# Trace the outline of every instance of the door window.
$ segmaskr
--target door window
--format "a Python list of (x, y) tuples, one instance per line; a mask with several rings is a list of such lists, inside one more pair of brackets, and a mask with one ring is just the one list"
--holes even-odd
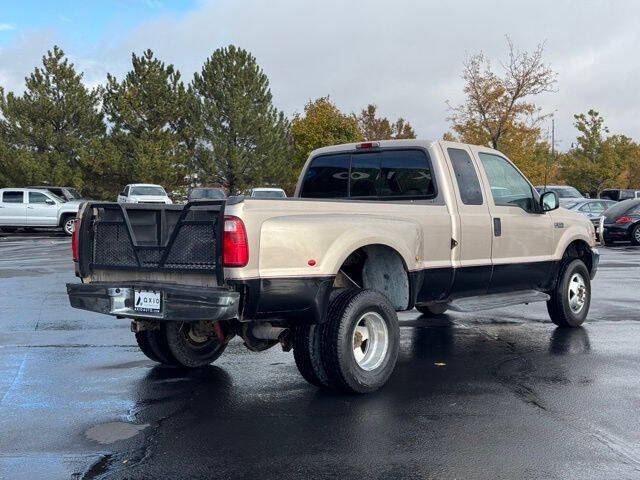
[(456, 148), (448, 148), (447, 151), (453, 167), (462, 202), (467, 205), (483, 205), (483, 197), (478, 178), (470, 156), (465, 150)]
[(2, 202), (5, 203), (23, 203), (23, 192), (21, 191), (5, 191), (4, 193), (3, 191)]
[(495, 206), (506, 206), (519, 207), (528, 212), (533, 212), (537, 211), (535, 198), (531, 186), (512, 164), (502, 157), (493, 154), (483, 153), (479, 153), (479, 157), (482, 163), (489, 181), (490, 187)]
[(29, 192), (29, 203), (32, 204), (46, 204), (48, 199), (49, 199), (45, 194), (38, 192)]

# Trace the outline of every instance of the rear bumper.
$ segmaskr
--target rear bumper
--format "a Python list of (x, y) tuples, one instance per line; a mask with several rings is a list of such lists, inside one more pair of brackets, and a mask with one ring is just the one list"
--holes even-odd
[[(144, 282), (98, 282), (89, 284), (75, 283), (66, 285), (71, 307), (121, 317), (167, 321), (193, 321), (208, 320), (213, 321), (237, 318), (240, 299), (239, 292), (219, 287), (208, 287), (186, 286)], [(155, 291), (161, 293), (161, 312), (142, 312), (134, 309), (134, 289)]]
[(626, 240), (630, 239), (630, 232), (628, 226), (622, 226), (614, 224), (603, 224), (603, 232), (600, 232), (600, 238), (606, 240)]

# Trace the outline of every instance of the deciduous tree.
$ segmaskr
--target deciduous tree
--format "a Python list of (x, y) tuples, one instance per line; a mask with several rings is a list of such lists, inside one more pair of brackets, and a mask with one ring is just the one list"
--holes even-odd
[(369, 104), (356, 118), (361, 132), (364, 140), (410, 139), (417, 138), (411, 124), (402, 118), (398, 118), (395, 122), (391, 122), (385, 117), (376, 117), (377, 106), (373, 104)]

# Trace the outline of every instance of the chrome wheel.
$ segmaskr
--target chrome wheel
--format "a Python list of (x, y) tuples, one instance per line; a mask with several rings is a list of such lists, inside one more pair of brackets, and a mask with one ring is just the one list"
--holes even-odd
[(568, 295), (569, 305), (573, 313), (578, 313), (582, 310), (587, 299), (588, 294), (585, 281), (581, 274), (575, 272), (570, 279), (568, 287)]
[(636, 243), (640, 244), (640, 227), (635, 227), (634, 231), (633, 232), (634, 238), (636, 242)]
[(366, 371), (370, 371), (379, 367), (383, 362), (386, 356), (389, 345), (389, 333), (384, 319), (377, 312), (367, 312), (361, 316), (357, 323), (352, 336), (353, 355), (359, 367)]
[(69, 218), (71, 219), (66, 220), (64, 224), (64, 230), (67, 235), (72, 235), (73, 232), (75, 219), (73, 218)]

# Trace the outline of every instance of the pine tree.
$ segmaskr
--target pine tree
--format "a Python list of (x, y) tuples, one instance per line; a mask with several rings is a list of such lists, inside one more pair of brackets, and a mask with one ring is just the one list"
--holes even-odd
[(291, 168), (288, 161), (289, 147), (289, 124), (283, 113), (274, 107), (267, 77), (258, 65), (255, 58), (247, 51), (231, 45), (215, 50), (205, 63), (200, 73), (194, 74), (193, 87), (199, 97), (201, 109), (202, 135), (196, 158), (200, 180), (206, 183), (222, 186), (231, 194), (237, 193), (248, 187), (268, 185), (281, 185)]
[(42, 67), (38, 67), (25, 79), (26, 88), (21, 97), (11, 92), (7, 96), (0, 87), (0, 140), (3, 160), (0, 164), (0, 181), (13, 185), (24, 185), (34, 183), (60, 184), (83, 189), (90, 181), (90, 170), (85, 166), (92, 161), (92, 150), (106, 132), (103, 117), (99, 110), (100, 88), (88, 90), (82, 82), (82, 73), (78, 73), (57, 45), (42, 58)]
[(113, 126), (110, 134), (112, 158), (105, 167), (120, 186), (132, 182), (148, 182), (161, 184), (171, 191), (184, 189), (185, 179), (195, 147), (194, 139), (197, 135), (197, 103), (192, 90), (184, 85), (178, 70), (156, 58), (151, 50), (147, 50), (141, 55), (132, 54), (132, 68), (120, 83), (113, 75), (108, 74), (103, 107), (109, 121)]

